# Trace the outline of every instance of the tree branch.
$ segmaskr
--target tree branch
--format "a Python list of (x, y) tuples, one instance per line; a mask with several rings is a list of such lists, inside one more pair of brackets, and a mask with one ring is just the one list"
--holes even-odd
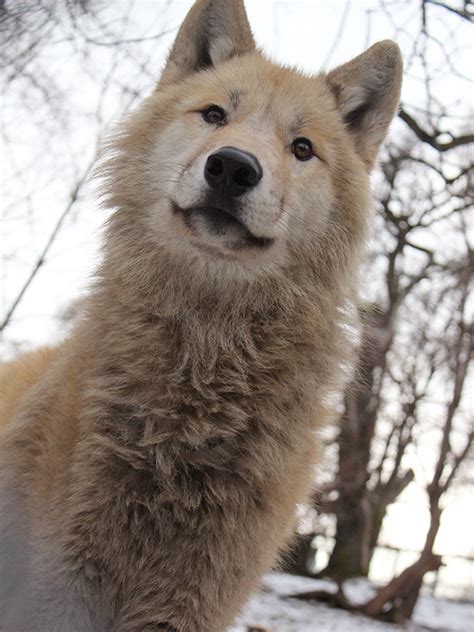
[(431, 134), (420, 126), (402, 107), (399, 113), (399, 117), (403, 120), (422, 142), (429, 144), (432, 147), (441, 152), (445, 152), (457, 147), (469, 144), (474, 142), (474, 134), (467, 134), (456, 137), (449, 141), (444, 143), (437, 140), (438, 133), (435, 135)]
[(458, 9), (438, 0), (424, 0), (424, 4), (430, 4), (434, 6), (442, 8), (457, 15), (457, 16), (472, 22), (474, 17), (474, 14), (470, 14), (468, 10), (469, 2), (465, 3), (465, 9)]
[(59, 233), (66, 218), (69, 214), (74, 205), (77, 200), (80, 191), (86, 180), (95, 161), (95, 157), (80, 178), (70, 195), (69, 202), (58, 219), (55, 226), (37, 260), (34, 266), (18, 294), (8, 310), (0, 326), (0, 333), (4, 331), (7, 326), (10, 322), (15, 312), (40, 269), (43, 265), (49, 252)]

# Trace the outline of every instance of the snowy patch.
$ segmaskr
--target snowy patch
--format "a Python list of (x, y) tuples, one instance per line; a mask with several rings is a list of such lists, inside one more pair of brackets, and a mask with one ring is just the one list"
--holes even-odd
[[(405, 626), (401, 626), (379, 622), (360, 615), (329, 607), (323, 604), (301, 601), (287, 597), (295, 593), (313, 590), (323, 590), (335, 591), (336, 587), (333, 582), (322, 580), (315, 580), (278, 573), (272, 573), (265, 576), (261, 590), (248, 603), (238, 622), (229, 632), (246, 632), (249, 625), (265, 626), (272, 632), (379, 632), (383, 630), (393, 632), (421, 632), (425, 630), (434, 630), (440, 632), (472, 632), (474, 628), (474, 604), (459, 603), (428, 597), (421, 597), (415, 612), (414, 621)], [(365, 603), (374, 593), (374, 587), (364, 580), (355, 580), (346, 583), (344, 587), (348, 598), (356, 604)]]

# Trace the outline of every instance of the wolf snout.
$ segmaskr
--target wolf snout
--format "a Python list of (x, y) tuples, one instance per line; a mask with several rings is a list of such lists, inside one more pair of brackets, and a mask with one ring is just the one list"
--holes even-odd
[(210, 187), (225, 196), (236, 197), (245, 193), (257, 185), (263, 175), (263, 170), (256, 156), (250, 153), (230, 146), (226, 146), (221, 148), (209, 156), (206, 162), (204, 170), (204, 174), (206, 181)]

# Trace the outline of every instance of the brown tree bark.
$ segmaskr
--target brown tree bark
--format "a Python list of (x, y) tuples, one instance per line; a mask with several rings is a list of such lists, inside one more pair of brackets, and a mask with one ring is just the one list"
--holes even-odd
[(362, 612), (369, 616), (394, 623), (402, 624), (411, 617), (422, 585), (424, 575), (429, 571), (434, 571), (439, 569), (442, 563), (441, 557), (428, 552), (422, 554), (419, 559), (379, 591), (374, 598), (363, 607)]
[(368, 572), (369, 562), (370, 523), (369, 506), (366, 495), (363, 491), (360, 497), (354, 496), (350, 498), (341, 499), (345, 504), (345, 510), (338, 516), (335, 539), (335, 544), (327, 566), (322, 574), (340, 581), (351, 577), (366, 576)]
[(337, 522), (334, 548), (324, 574), (339, 580), (356, 576), (366, 576), (368, 571), (373, 528), (373, 514), (367, 482), (369, 477), (369, 462), (378, 413), (379, 384), (376, 375), (377, 370), (384, 366), (386, 353), (391, 343), (393, 333), (392, 326), (394, 312), (384, 313), (373, 307), (369, 307), (362, 316), (364, 321), (363, 340), (360, 351), (360, 357), (356, 373), (358, 385), (351, 388), (345, 398), (345, 409), (340, 422), (340, 431), (338, 439), (338, 476), (335, 487), (338, 493), (338, 500), (333, 504)]
[(419, 596), (425, 574), (430, 571), (438, 571), (442, 564), (442, 557), (433, 553), (433, 548), (440, 526), (442, 510), (439, 504), (440, 495), (439, 490), (429, 492), (430, 504), (430, 526), (425, 541), (423, 550), (418, 560), (396, 577), (386, 586), (379, 590), (374, 598), (365, 604), (362, 611), (369, 616), (394, 623), (402, 624), (411, 618)]

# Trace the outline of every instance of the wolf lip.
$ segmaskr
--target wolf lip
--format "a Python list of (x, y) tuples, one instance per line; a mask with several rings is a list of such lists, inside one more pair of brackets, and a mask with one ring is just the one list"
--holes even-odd
[(255, 236), (239, 218), (236, 212), (213, 206), (200, 206), (183, 209), (174, 203), (173, 210), (181, 214), (185, 223), (191, 230), (195, 230), (195, 218), (199, 217), (204, 218), (207, 228), (214, 234), (223, 236), (233, 232), (239, 240), (239, 246), (250, 246), (267, 247), (272, 243), (272, 239)]
[(237, 227), (238, 228), (242, 228), (250, 233), (247, 227), (238, 217), (234, 212), (211, 206), (203, 206), (201, 207), (195, 207), (190, 209), (191, 213), (198, 214), (206, 218), (209, 223), (215, 228), (217, 232), (225, 232), (227, 228)]

